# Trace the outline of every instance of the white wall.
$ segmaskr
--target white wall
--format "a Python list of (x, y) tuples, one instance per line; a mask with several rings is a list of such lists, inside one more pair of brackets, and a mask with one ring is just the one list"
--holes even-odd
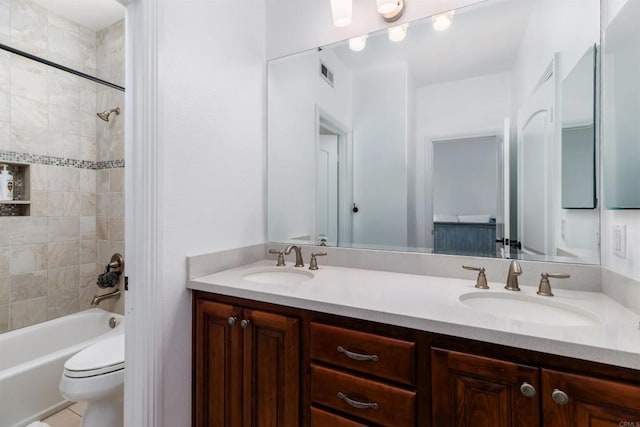
[[(161, 150), (158, 162), (166, 172), (160, 189), (162, 205), (158, 213), (163, 232), (160, 244), (162, 281), (152, 285), (161, 287), (162, 305), (156, 308), (159, 321), (163, 322), (164, 351), (162, 359), (164, 376), (163, 401), (156, 404), (163, 409), (163, 426), (187, 426), (191, 424), (191, 295), (186, 288), (185, 256), (265, 242), (266, 237), (265, 208), (265, 7), (262, 1), (162, 1), (159, 6), (159, 83), (159, 145)], [(220, 5), (225, 15), (220, 19)]]
[(406, 64), (394, 64), (353, 74), (353, 151), (354, 155), (353, 200), (359, 205), (359, 212), (353, 215), (353, 244), (402, 247), (407, 247), (407, 171), (406, 167), (407, 133), (406, 129), (407, 111), (407, 86), (408, 76)]
[[(312, 50), (302, 54), (270, 62), (268, 77), (269, 96), (268, 101), (269, 120), (268, 139), (269, 143), (268, 158), (268, 237), (270, 241), (287, 242), (292, 238), (308, 235), (315, 239), (315, 225), (316, 151), (316, 106), (347, 128), (351, 128), (351, 74), (332, 52)], [(334, 87), (330, 86), (319, 74), (320, 60), (334, 73)]]
[(513, 79), (514, 113), (523, 104), (525, 99), (530, 95), (556, 52), (562, 53), (560, 72), (562, 80), (578, 61), (589, 46), (599, 41), (600, 4), (598, 0), (555, 0), (553, 1), (537, 1), (529, 25), (521, 43), (517, 59), (513, 68)]
[(432, 247), (433, 211), (431, 201), (431, 180), (432, 148), (430, 142), (434, 139), (451, 138), (493, 133), (501, 134), (505, 117), (509, 116), (511, 111), (511, 80), (510, 73), (506, 72), (421, 87), (417, 89), (416, 102), (416, 111), (417, 169), (416, 177), (418, 246)]

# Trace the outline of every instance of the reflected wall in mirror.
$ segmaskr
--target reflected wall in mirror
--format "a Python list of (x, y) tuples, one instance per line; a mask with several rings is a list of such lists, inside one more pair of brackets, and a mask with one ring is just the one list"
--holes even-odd
[[(270, 61), (268, 65), (268, 233), (269, 241), (379, 249), (599, 263), (598, 231), (599, 221), (595, 205), (588, 209), (564, 209), (562, 201), (563, 171), (562, 115), (581, 105), (577, 111), (594, 111), (593, 78), (578, 92), (579, 98), (570, 99), (573, 87), (561, 98), (563, 82), (572, 83), (572, 69), (577, 74), (585, 52), (599, 42), (599, 1), (517, 2), (494, 0), (456, 10), (453, 23), (447, 31), (435, 31), (430, 18), (410, 23), (405, 40), (392, 43), (385, 30), (368, 35), (364, 50), (352, 51), (346, 41)], [(565, 158), (566, 168), (578, 163), (595, 176), (593, 158), (583, 162), (571, 153), (569, 141)], [(550, 113), (545, 118), (535, 113), (536, 101)], [(528, 236), (542, 239), (543, 244), (527, 244)], [(523, 208), (526, 202), (537, 210), (535, 215)], [(576, 191), (567, 183), (567, 194)]]
[(640, 1), (627, 1), (612, 18), (605, 30), (602, 65), (603, 73), (602, 89), (603, 97), (602, 101), (603, 109), (602, 121), (603, 137), (607, 142), (603, 155), (603, 165), (605, 207), (609, 209), (640, 209), (640, 192), (638, 188), (640, 177), (640, 56)]

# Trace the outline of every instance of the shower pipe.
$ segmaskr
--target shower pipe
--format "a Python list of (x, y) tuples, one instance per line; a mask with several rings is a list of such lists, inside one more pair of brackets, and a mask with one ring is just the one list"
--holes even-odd
[(53, 62), (48, 60), (23, 51), (14, 48), (1, 43), (0, 44), (0, 49), (4, 50), (9, 52), (29, 59), (52, 67), (75, 75), (109, 87), (124, 92), (126, 88), (115, 84), (76, 70)]

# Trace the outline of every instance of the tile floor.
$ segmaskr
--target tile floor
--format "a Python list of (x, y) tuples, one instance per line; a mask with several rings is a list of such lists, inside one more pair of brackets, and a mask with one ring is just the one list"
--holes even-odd
[(42, 420), (42, 422), (47, 423), (51, 427), (80, 427), (81, 421), (86, 407), (86, 403), (78, 402)]

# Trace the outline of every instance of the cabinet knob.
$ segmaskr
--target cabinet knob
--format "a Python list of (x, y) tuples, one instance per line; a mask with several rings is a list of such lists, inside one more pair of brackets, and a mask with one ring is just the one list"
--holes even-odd
[(250, 321), (246, 319), (245, 319), (241, 321), (241, 326), (244, 330), (246, 328), (250, 325)]
[(536, 391), (535, 387), (530, 384), (524, 381), (520, 387), (521, 394), (528, 398), (532, 398), (536, 395)]
[(552, 398), (554, 402), (560, 405), (564, 405), (568, 404), (569, 400), (569, 399), (568, 395), (564, 392), (558, 389), (554, 389), (552, 393)]
[(232, 316), (228, 318), (228, 323), (231, 327), (232, 326), (236, 323), (237, 319), (237, 318)]

